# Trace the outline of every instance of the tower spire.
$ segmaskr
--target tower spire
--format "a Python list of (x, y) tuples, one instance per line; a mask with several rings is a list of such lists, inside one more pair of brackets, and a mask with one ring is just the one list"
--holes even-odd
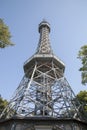
[(40, 37), (37, 49), (37, 53), (40, 54), (52, 54), (52, 49), (50, 43), (49, 37), (50, 29), (50, 24), (45, 20), (43, 20), (39, 25), (38, 30), (40, 34)]

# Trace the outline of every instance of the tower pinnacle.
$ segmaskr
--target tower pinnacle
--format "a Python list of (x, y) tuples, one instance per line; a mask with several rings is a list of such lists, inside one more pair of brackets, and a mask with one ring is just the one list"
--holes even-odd
[(39, 30), (40, 36), (39, 43), (37, 49), (37, 53), (40, 54), (52, 54), (52, 50), (50, 44), (49, 36), (50, 30), (50, 25), (47, 21), (43, 20), (39, 25), (38, 32)]

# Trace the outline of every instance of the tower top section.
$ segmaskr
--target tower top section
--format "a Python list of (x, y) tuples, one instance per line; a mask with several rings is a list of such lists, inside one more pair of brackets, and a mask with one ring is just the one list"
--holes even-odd
[(25, 74), (28, 70), (28, 69), (32, 67), (35, 62), (46, 62), (51, 61), (55, 62), (56, 65), (60, 67), (58, 68), (61, 68), (62, 72), (62, 75), (65, 69), (65, 65), (64, 64), (59, 58), (55, 56), (52, 50), (51, 45), (49, 38), (50, 28), (50, 24), (45, 20), (44, 20), (39, 24), (38, 29), (38, 30), (40, 34), (39, 41), (36, 52), (35, 53), (35, 54), (24, 63), (24, 70)]
[(49, 37), (50, 29), (50, 25), (47, 21), (43, 20), (39, 25), (38, 30), (40, 34), (40, 37), (37, 49), (37, 52), (35, 53), (42, 54), (52, 54), (53, 53), (52, 50), (50, 43)]
[(38, 30), (40, 34), (40, 30), (44, 27), (47, 27), (50, 33), (50, 24), (45, 20), (43, 20), (39, 25), (39, 30)]

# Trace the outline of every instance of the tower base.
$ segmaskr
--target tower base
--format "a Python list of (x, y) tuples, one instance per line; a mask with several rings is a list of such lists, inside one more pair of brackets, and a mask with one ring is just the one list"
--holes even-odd
[(14, 118), (13, 118), (5, 120), (0, 121), (0, 130), (87, 130), (87, 123), (83, 122), (79, 120), (73, 119), (59, 119), (55, 118), (43, 117), (34, 117), (22, 118), (16, 117)]

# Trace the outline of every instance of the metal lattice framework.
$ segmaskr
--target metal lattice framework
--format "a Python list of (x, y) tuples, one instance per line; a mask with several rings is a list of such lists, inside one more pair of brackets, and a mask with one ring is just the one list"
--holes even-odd
[(11, 99), (8, 105), (1, 115), (1, 118), (9, 118), (15, 116), (29, 117), (32, 116), (47, 116), (61, 118), (80, 118), (79, 110), (80, 106), (80, 104), (75, 97), (75, 96), (69, 84), (64, 76), (64, 72), (65, 66), (63, 62), (53, 54), (50, 44), (49, 39), (50, 26), (46, 21), (42, 21), (39, 26), (40, 38), (37, 50), (35, 54), (29, 59), (25, 62), (24, 66), (24, 70), (25, 74), (19, 85)]
[[(6, 118), (12, 117), (14, 115), (27, 117), (30, 116), (48, 116), (62, 118), (66, 117), (70, 118), (73, 117), (78, 117), (79, 113), (78, 113), (80, 103), (75, 100), (74, 102), (75, 96), (69, 84), (66, 79), (66, 78), (63, 77), (59, 78), (59, 68), (56, 67), (53, 62), (48, 62), (41, 64), (36, 63), (35, 66), (32, 67), (32, 73), (31, 78), (28, 77), (30, 73), (31, 72), (27, 72), (20, 83), (13, 96), (9, 103), (9, 104), (2, 115), (3, 116), (6, 110), (7, 113)], [(78, 107), (75, 105), (78, 104)], [(43, 71), (46, 70), (45, 72)]]

